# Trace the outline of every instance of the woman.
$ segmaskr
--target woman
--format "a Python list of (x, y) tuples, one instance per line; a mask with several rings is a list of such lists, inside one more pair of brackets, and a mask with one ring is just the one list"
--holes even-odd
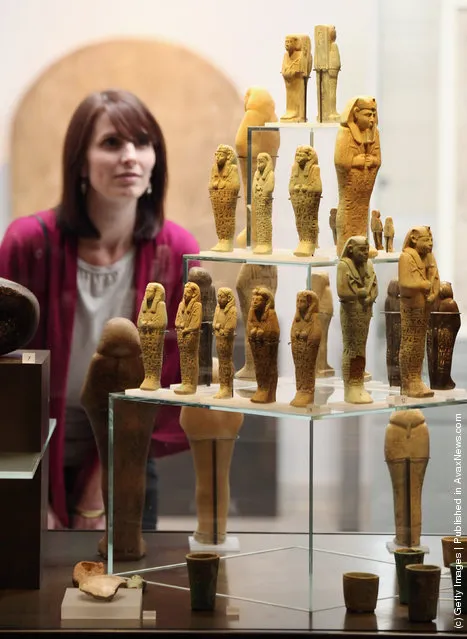
[[(25, 285), (38, 297), (41, 309), (39, 328), (29, 347), (51, 349), (51, 381), (50, 414), (58, 420), (50, 447), (50, 499), (49, 522), (50, 527), (99, 528), (103, 526), (103, 509), (97, 453), (91, 429), (79, 400), (82, 383), (105, 322), (116, 315), (136, 321), (148, 281), (157, 281), (164, 286), (167, 296), (168, 328), (173, 327), (177, 306), (182, 294), (182, 254), (198, 252), (196, 239), (178, 225), (164, 220), (164, 203), (167, 181), (167, 164), (165, 142), (159, 125), (145, 105), (130, 92), (111, 90), (91, 94), (84, 99), (73, 114), (66, 133), (63, 151), (62, 197), (58, 207), (16, 220), (9, 225), (0, 248), (0, 275)], [(153, 438), (153, 452), (158, 456), (189, 448), (178, 422), (178, 410), (161, 406)], [(174, 332), (167, 334), (162, 380), (164, 386), (179, 380), (179, 362)], [(155, 514), (143, 521), (143, 527), (155, 526)]]

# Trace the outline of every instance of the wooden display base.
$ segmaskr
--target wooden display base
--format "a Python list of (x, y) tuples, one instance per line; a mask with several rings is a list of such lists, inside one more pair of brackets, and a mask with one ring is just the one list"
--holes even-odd
[[(407, 548), (407, 546), (405, 545), (396, 544), (396, 543), (392, 541), (393, 542), (387, 542), (386, 545), (387, 550), (392, 554), (397, 550), (403, 548)], [(410, 548), (414, 550), (420, 550), (428, 554), (430, 551), (429, 546), (419, 545), (417, 546), (411, 546)]]
[(61, 606), (61, 626), (69, 628), (132, 628), (141, 627), (142, 609), (142, 589), (130, 589), (120, 588), (111, 601), (99, 601), (82, 592), (77, 588), (67, 588)]
[(189, 546), (191, 552), (216, 552), (219, 554), (240, 552), (240, 543), (238, 537), (227, 535), (224, 543), (220, 544), (206, 544), (196, 541), (193, 536), (189, 536)]

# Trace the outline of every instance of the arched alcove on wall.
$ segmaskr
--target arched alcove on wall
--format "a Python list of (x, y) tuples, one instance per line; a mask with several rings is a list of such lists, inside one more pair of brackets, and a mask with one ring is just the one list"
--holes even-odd
[[(208, 184), (216, 146), (221, 143), (234, 145), (236, 131), (244, 113), (243, 98), (229, 79), (217, 68), (191, 51), (176, 44), (154, 40), (125, 39), (101, 42), (84, 47), (61, 58), (41, 74), (20, 101), (13, 119), (11, 143), (11, 193), (13, 216), (17, 217), (53, 206), (59, 202), (61, 183), (61, 147), (68, 122), (78, 103), (90, 92), (110, 88), (121, 88), (134, 92), (148, 105), (160, 123), (167, 141), (169, 165), (169, 186), (166, 211), (168, 218), (188, 228), (205, 249), (217, 241), (208, 193)], [(243, 222), (240, 218), (239, 229)]]

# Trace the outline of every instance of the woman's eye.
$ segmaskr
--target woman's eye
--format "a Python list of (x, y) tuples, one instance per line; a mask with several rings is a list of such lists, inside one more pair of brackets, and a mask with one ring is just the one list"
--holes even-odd
[(121, 141), (118, 137), (114, 136), (109, 136), (103, 140), (103, 146), (109, 148), (117, 148), (121, 145)]
[(135, 144), (140, 147), (144, 147), (149, 146), (151, 142), (149, 136), (145, 134), (142, 134), (136, 138)]

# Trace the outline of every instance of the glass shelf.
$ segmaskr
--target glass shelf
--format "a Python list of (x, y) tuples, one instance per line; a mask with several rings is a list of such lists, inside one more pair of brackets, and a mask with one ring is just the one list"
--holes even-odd
[[(204, 250), (197, 254), (185, 254), (183, 257), (185, 261), (192, 260), (220, 262), (247, 263), (253, 263), (265, 265), (294, 265), (310, 267), (316, 267), (335, 266), (338, 262), (334, 247), (331, 249), (317, 249), (313, 257), (298, 257), (293, 254), (292, 250), (282, 249), (274, 249), (272, 253), (268, 255), (255, 255), (251, 249), (244, 249), (236, 248), (231, 252), (219, 252), (208, 250)], [(374, 264), (383, 263), (395, 263), (399, 261), (400, 252), (394, 252), (388, 253), (384, 251), (378, 251), (378, 255), (371, 259)]]
[(382, 413), (408, 409), (461, 404), (467, 403), (467, 389), (456, 389), (448, 391), (436, 391), (433, 398), (402, 398), (398, 388), (390, 388), (387, 383), (372, 381), (366, 383), (365, 387), (374, 400), (372, 404), (350, 404), (344, 401), (344, 390), (342, 378), (334, 377), (316, 379), (315, 405), (307, 408), (297, 408), (289, 405), (295, 394), (295, 381), (290, 378), (280, 378), (277, 389), (277, 401), (269, 404), (258, 404), (251, 402), (250, 398), (256, 390), (256, 382), (234, 379), (234, 398), (221, 400), (213, 398), (219, 388), (218, 384), (198, 387), (196, 394), (188, 395), (178, 395), (173, 391), (177, 384), (154, 391), (145, 391), (138, 389), (128, 389), (124, 392), (110, 394), (112, 400), (140, 401), (144, 402), (208, 408), (217, 410), (275, 417), (289, 417), (304, 420), (319, 420), (340, 417), (351, 417), (375, 413)]
[(56, 419), (49, 419), (49, 433), (41, 451), (32, 453), (0, 453), (0, 479), (24, 479), (29, 480), (33, 479), (38, 466), (46, 450), (56, 426)]

